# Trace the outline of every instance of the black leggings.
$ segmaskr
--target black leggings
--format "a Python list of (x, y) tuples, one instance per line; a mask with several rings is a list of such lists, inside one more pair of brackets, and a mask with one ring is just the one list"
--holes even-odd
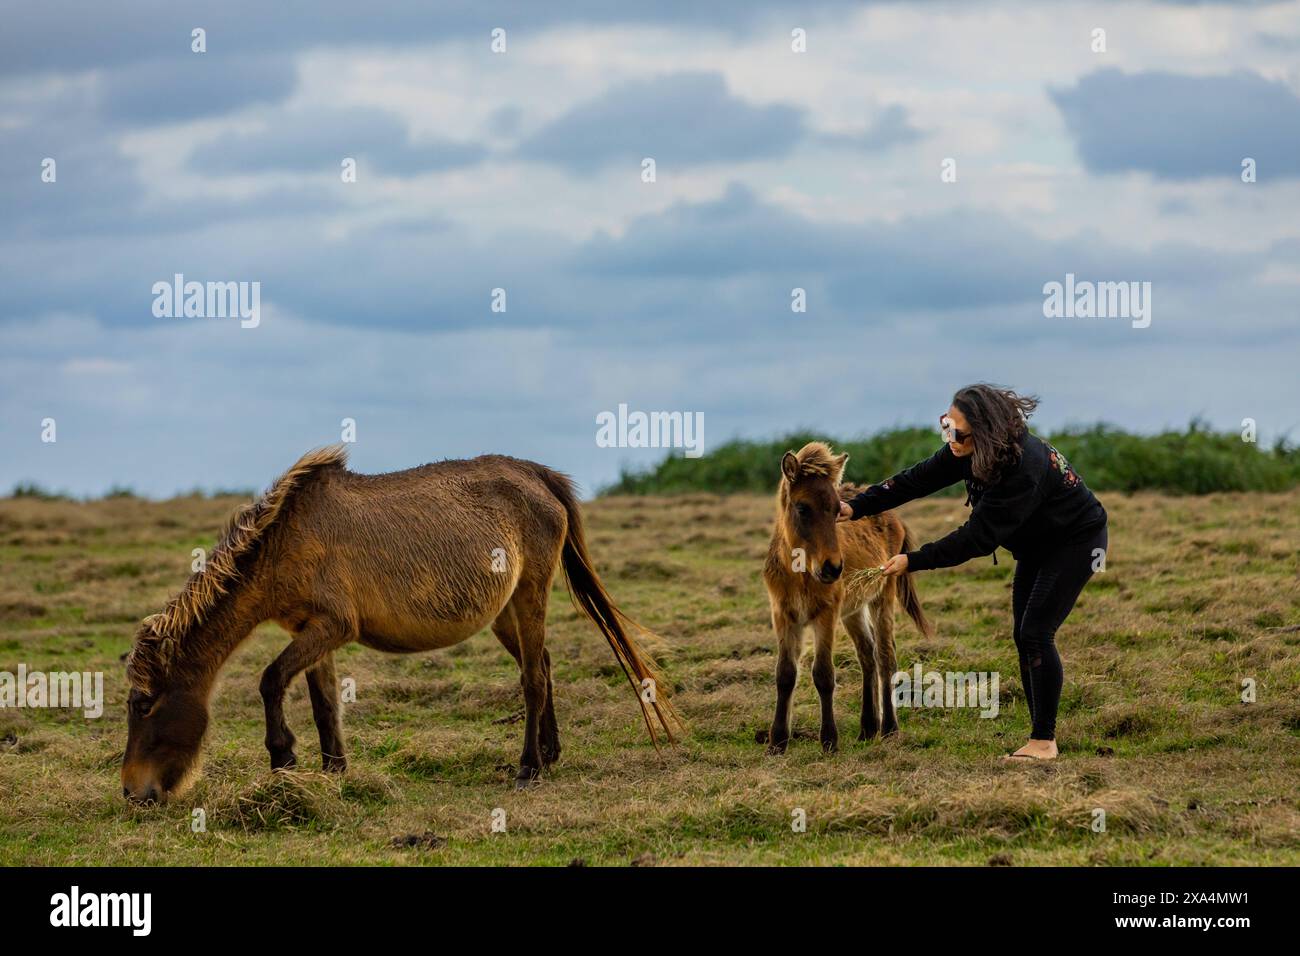
[(1018, 560), (1013, 585), (1014, 638), (1018, 653), (1020, 670), (1032, 724), (1031, 739), (1054, 740), (1056, 719), (1063, 681), (1062, 665), (1054, 641), (1056, 632), (1069, 614), (1084, 586), (1102, 560), (1095, 552), (1099, 549), (1104, 553), (1108, 543), (1107, 527), (1103, 525), (1094, 536), (1085, 541), (1062, 546), (1044, 555)]

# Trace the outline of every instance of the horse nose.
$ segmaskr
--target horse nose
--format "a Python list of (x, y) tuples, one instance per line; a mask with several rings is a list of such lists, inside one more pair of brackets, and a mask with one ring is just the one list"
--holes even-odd
[(841, 576), (843, 569), (843, 564), (832, 564), (826, 561), (822, 567), (822, 574), (823, 580), (829, 583), (836, 581)]
[(123, 787), (123, 795), (129, 802), (139, 804), (149, 804), (158, 802), (159, 794), (158, 787), (152, 785), (138, 793), (134, 793), (126, 786)]

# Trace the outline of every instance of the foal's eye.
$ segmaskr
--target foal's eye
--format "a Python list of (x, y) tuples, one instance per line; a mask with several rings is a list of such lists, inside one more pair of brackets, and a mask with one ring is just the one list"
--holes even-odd
[(132, 701), (130, 705), (131, 713), (138, 718), (142, 718), (147, 716), (155, 702), (151, 697), (140, 696)]
[(796, 504), (796, 512), (800, 517), (805, 518), (809, 516), (811, 512), (809, 506), (803, 503)]

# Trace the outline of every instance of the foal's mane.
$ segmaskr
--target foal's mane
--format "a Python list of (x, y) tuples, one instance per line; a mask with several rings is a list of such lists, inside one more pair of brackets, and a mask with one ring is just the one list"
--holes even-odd
[[(806, 444), (796, 453), (792, 452), (798, 464), (796, 477), (824, 477), (839, 486), (847, 456), (842, 457), (836, 454), (830, 445), (821, 441), (811, 441)], [(776, 500), (778, 519), (788, 505), (791, 491), (790, 482), (783, 478), (778, 486)]]
[(820, 441), (813, 441), (806, 444), (796, 455), (800, 468), (800, 475), (825, 477), (836, 481), (843, 469), (843, 465), (829, 445)]
[(253, 552), (299, 490), (326, 468), (346, 465), (347, 451), (343, 445), (335, 445), (306, 453), (262, 495), (254, 501), (240, 506), (229, 518), (203, 570), (192, 574), (182, 589), (161, 612), (145, 619), (127, 662), (128, 677), (133, 687), (151, 693), (153, 683), (167, 672), (181, 639), (197, 624), (201, 624), (238, 578), (240, 559)]

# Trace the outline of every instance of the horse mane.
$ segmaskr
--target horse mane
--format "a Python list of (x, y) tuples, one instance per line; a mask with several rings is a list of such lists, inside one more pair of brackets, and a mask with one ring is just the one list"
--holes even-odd
[[(838, 486), (842, 478), (847, 455), (837, 455), (828, 443), (820, 441), (810, 441), (797, 452), (786, 452), (793, 455), (798, 463), (797, 478), (810, 477), (824, 477)], [(776, 499), (778, 518), (788, 505), (790, 490), (790, 483), (783, 478), (778, 486)]]
[(203, 570), (192, 574), (182, 589), (161, 612), (145, 619), (128, 658), (127, 671), (131, 685), (149, 693), (154, 682), (168, 670), (181, 639), (208, 616), (240, 576), (239, 561), (254, 551), (304, 485), (328, 468), (346, 466), (347, 452), (342, 444), (309, 451), (274, 482), (268, 490), (254, 501), (240, 506), (229, 518)]
[(842, 471), (843, 464), (829, 445), (821, 441), (813, 441), (806, 444), (796, 455), (800, 468), (800, 475), (826, 477), (836, 482)]

